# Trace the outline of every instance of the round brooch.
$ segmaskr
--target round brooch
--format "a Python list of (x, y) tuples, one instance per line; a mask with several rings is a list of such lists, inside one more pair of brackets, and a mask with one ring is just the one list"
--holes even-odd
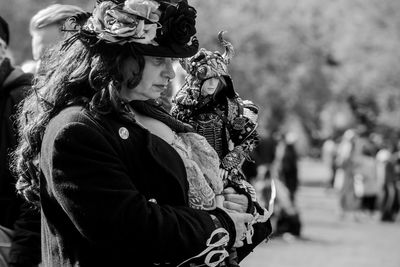
[(119, 130), (119, 134), (121, 138), (125, 140), (129, 138), (129, 132), (125, 127), (121, 127)]

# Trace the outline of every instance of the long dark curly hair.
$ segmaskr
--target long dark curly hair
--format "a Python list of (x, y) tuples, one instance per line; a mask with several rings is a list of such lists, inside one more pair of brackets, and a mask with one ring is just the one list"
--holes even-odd
[(100, 44), (93, 46), (83, 41), (75, 33), (71, 38), (67, 36), (65, 42), (47, 51), (42, 58), (41, 66), (38, 73), (35, 77), (33, 85), (26, 97), (19, 107), (17, 122), (19, 133), (19, 144), (12, 156), (11, 166), (18, 178), (16, 185), (17, 190), (26, 200), (40, 207), (39, 186), (39, 177), (40, 173), (39, 162), (39, 155), (45, 130), (50, 120), (62, 110), (71, 105), (81, 105), (95, 114), (105, 114), (114, 113), (128, 120), (133, 121), (133, 116), (129, 112), (126, 106), (126, 102), (121, 98), (119, 93), (123, 79), (122, 74), (122, 65), (125, 59), (133, 56), (138, 64), (138, 71), (132, 74), (127, 83), (129, 88), (133, 88), (140, 82), (144, 66), (144, 56), (135, 52), (134, 48), (128, 45), (104, 46)]

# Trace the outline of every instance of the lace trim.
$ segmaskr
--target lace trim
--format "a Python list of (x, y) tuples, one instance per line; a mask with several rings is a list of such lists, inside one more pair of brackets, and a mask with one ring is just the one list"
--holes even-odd
[(218, 175), (219, 169), (219, 159), (216, 153), (207, 142), (205, 138), (195, 133), (183, 133), (179, 134), (174, 133), (174, 138), (171, 145), (178, 153), (181, 157), (184, 163), (187, 175), (187, 179), (189, 183), (189, 205), (193, 208), (197, 209), (210, 210), (216, 208), (216, 194), (222, 192), (223, 185), (221, 180)]

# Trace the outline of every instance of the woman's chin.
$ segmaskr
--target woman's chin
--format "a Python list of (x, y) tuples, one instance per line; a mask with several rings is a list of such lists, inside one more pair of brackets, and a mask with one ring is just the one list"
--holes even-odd
[(153, 94), (155, 95), (150, 98), (154, 100), (154, 99), (158, 99), (163, 96), (161, 95), (163, 94), (159, 93), (157, 94)]

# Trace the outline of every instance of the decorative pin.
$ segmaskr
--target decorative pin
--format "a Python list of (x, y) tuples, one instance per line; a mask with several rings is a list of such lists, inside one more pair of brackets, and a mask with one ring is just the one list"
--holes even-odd
[(124, 127), (121, 127), (119, 130), (119, 134), (121, 138), (125, 140), (128, 139), (129, 135), (129, 131)]
[(150, 198), (152, 199), (147, 200), (152, 203), (157, 204), (157, 200), (154, 198)]

